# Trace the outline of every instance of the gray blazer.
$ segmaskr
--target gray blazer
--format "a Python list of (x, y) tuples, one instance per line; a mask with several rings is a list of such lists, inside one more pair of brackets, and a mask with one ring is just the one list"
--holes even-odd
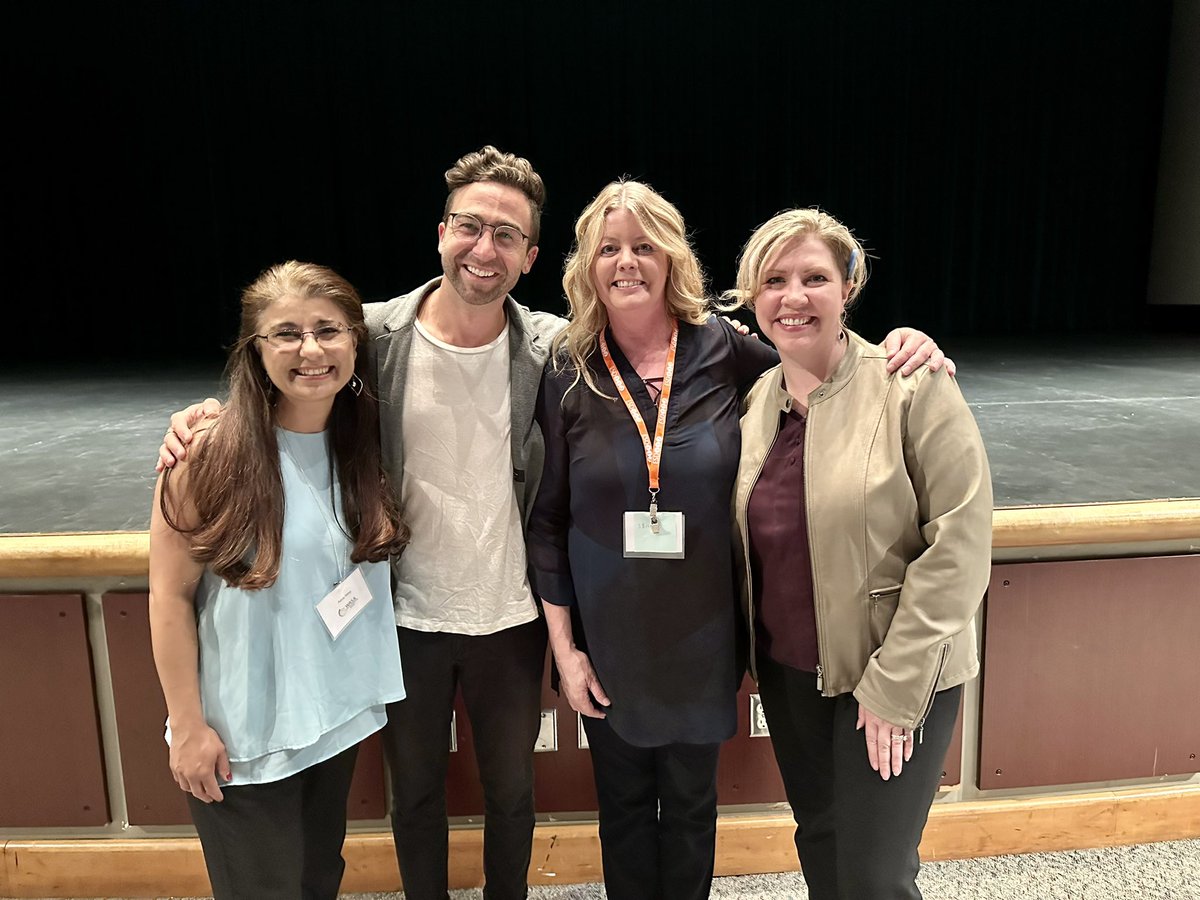
[[(564, 319), (548, 313), (532, 311), (516, 302), (510, 295), (504, 301), (508, 324), (510, 361), (511, 447), (515, 495), (524, 527), (530, 513), (540, 480), (545, 456), (544, 440), (540, 429), (534, 421), (534, 408), (543, 370), (549, 355), (551, 339), (567, 324)], [(440, 275), (413, 291), (385, 302), (364, 305), (370, 335), (369, 347), (380, 405), (380, 422), (383, 463), (395, 490), (401, 489), (403, 471), (402, 408), (415, 320), (420, 304), (440, 284)]]

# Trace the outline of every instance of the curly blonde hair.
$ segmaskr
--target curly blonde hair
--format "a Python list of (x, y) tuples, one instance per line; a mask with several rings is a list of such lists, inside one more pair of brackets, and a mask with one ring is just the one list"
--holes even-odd
[(552, 354), (558, 368), (570, 364), (576, 374), (571, 389), (582, 380), (596, 394), (608, 398), (597, 386), (586, 362), (598, 345), (598, 338), (608, 321), (607, 311), (599, 297), (591, 271), (604, 234), (606, 216), (614, 210), (625, 209), (634, 215), (650, 240), (665, 252), (670, 264), (665, 299), (667, 314), (689, 324), (702, 325), (711, 315), (710, 304), (704, 289), (704, 273), (687, 236), (684, 220), (677, 208), (645, 183), (622, 179), (606, 186), (582, 212), (575, 224), (575, 243), (565, 263), (562, 283), (569, 305), (569, 325), (554, 338)]

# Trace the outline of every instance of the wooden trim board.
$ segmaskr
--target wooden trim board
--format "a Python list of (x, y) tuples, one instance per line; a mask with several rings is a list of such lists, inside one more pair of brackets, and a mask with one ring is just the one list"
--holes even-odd
[[(1200, 784), (1180, 787), (1098, 792), (1065, 797), (942, 803), (933, 807), (920, 853), (926, 861), (1097, 847), (1200, 837)], [(197, 839), (145, 839), (8, 840), (0, 848), (0, 897), (204, 896), (209, 890)], [(725, 815), (719, 820), (716, 871), (720, 876), (797, 870), (789, 814)], [(536, 884), (595, 882), (601, 880), (599, 843), (595, 824), (540, 823), (536, 828), (529, 881)], [(397, 891), (399, 883), (390, 833), (349, 834), (346, 843), (347, 868), (342, 887), (345, 892)], [(451, 888), (473, 887), (482, 884), (482, 830), (475, 827), (452, 830), (450, 846)]]
[[(996, 509), (993, 518), (993, 547), (1000, 548), (1110, 544), (1200, 539), (1200, 498)], [(0, 578), (147, 576), (149, 539), (147, 532), (110, 532), (104, 533), (0, 534)]]

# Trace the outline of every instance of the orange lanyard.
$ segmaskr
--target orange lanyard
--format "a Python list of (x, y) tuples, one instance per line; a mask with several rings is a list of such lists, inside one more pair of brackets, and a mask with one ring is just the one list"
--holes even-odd
[(664, 440), (667, 414), (671, 391), (678, 339), (679, 327), (676, 320), (671, 338), (658, 405), (658, 416), (652, 445), (646, 425), (611, 356), (602, 330), (599, 337), (601, 353), (614, 383), (641, 436), (648, 470), (652, 515), (657, 512), (656, 498), (659, 490), (659, 476)]

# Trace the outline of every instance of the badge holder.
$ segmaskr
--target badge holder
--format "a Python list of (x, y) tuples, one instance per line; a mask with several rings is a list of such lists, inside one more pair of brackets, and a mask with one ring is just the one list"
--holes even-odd
[(683, 513), (674, 511), (659, 512), (656, 497), (657, 491), (652, 491), (652, 499), (649, 511), (626, 511), (623, 515), (623, 540), (624, 558), (648, 558), (685, 559), (685, 526)]

